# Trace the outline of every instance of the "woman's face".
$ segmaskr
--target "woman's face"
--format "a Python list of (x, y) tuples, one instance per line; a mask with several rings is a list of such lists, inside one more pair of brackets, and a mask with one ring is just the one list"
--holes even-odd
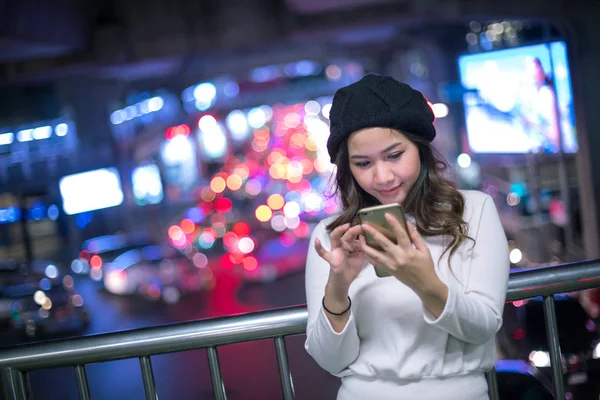
[(535, 59), (531, 59), (527, 61), (526, 68), (536, 85), (543, 85), (545, 81), (546, 76), (544, 71), (539, 61)]
[(352, 133), (348, 141), (348, 153), (351, 172), (361, 188), (378, 200), (383, 204), (398, 203), (402, 204), (410, 190), (417, 180), (420, 172), (420, 159), (417, 145), (400, 132), (386, 128), (365, 128)]

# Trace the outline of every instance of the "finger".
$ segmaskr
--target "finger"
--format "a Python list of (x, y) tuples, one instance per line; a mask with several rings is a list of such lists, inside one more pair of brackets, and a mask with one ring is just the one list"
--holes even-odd
[(415, 246), (416, 249), (424, 253), (428, 253), (429, 252), (429, 248), (420, 234), (416, 228), (412, 223), (408, 223), (409, 230), (409, 234), (412, 242)]
[(355, 239), (361, 234), (362, 230), (361, 226), (362, 225), (359, 224), (352, 226), (346, 231), (342, 237), (342, 239), (346, 238), (350, 238)]
[(341, 237), (341, 241), (344, 242), (351, 242), (356, 239), (356, 237), (360, 234), (361, 230), (360, 225), (359, 225), (348, 228)]
[(351, 253), (355, 251), (354, 247), (352, 243), (348, 241), (341, 241), (342, 245), (343, 246), (341, 246), (343, 250), (349, 253)]
[(372, 226), (368, 224), (364, 224), (360, 226), (362, 226), (363, 232), (371, 236), (375, 242), (379, 244), (379, 246), (385, 251), (390, 252), (394, 249), (391, 249), (396, 245), (391, 241), (387, 237)]
[(349, 228), (343, 235), (341, 239), (345, 249), (349, 251), (357, 251), (360, 247), (358, 240), (358, 236), (361, 234), (362, 230), (360, 225), (356, 225)]
[(385, 216), (386, 219), (390, 225), (397, 239), (398, 244), (404, 248), (406, 248), (411, 245), (411, 242), (409, 234), (406, 229), (403, 223), (399, 221), (397, 217), (389, 213), (386, 213)]
[(348, 229), (350, 225), (351, 224), (347, 223), (342, 225), (341, 225), (334, 229), (331, 233), (330, 238), (331, 242), (331, 246), (332, 250), (334, 248), (341, 247), (342, 243), (341, 242), (341, 238), (343, 235)]
[(373, 248), (367, 244), (365, 239), (361, 235), (360, 241), (361, 245), (361, 249), (365, 255), (366, 259), (373, 265), (384, 269), (388, 271), (388, 272), (392, 272), (392, 269), (388, 266), (391, 265), (389, 257), (384, 253), (377, 250)]

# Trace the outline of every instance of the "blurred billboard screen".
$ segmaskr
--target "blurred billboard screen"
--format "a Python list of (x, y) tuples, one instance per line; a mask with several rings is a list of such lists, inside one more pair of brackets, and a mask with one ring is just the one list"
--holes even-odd
[(576, 136), (570, 75), (565, 42), (553, 42), (500, 50), (463, 55), (458, 58), (460, 79), (465, 92), (463, 96), (467, 135), (469, 146), (474, 153), (511, 153), (516, 154), (534, 152), (559, 153), (562, 135), (562, 150), (566, 153), (575, 153), (578, 147)]
[(64, 176), (59, 183), (59, 187), (63, 203), (64, 212), (68, 215), (80, 214), (85, 212), (108, 208), (120, 205), (123, 201), (123, 195), (119, 173), (116, 168), (105, 168)]

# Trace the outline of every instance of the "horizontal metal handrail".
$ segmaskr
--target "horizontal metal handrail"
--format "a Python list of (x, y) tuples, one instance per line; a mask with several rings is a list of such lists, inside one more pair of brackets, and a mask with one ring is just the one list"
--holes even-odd
[[(0, 368), (12, 367), (23, 371), (42, 368), (68, 366), (183, 351), (188, 350), (305, 333), (307, 317), (306, 306), (296, 306), (287, 308), (271, 310), (226, 317), (145, 328), (38, 343), (17, 346), (9, 349), (0, 350)], [(509, 279), (507, 301), (512, 301), (535, 297), (600, 287), (600, 260), (594, 260), (521, 271), (512, 273)]]
[(572, 292), (600, 287), (600, 260), (589, 260), (521, 271), (511, 273), (508, 284), (507, 296), (506, 300), (511, 301), (522, 300), (540, 296), (549, 296), (555, 294)]
[[(157, 395), (149, 356), (203, 348), (207, 349), (216, 399), (226, 399), (225, 390), (220, 373), (217, 346), (273, 338), (275, 342), (282, 386), (285, 399), (294, 399), (293, 384), (286, 353), (285, 336), (305, 333), (308, 314), (305, 306), (291, 307), (233, 316), (74, 338), (18, 346), (0, 351), (0, 371), (11, 399), (29, 399), (25, 372), (36, 369), (75, 366), (79, 391), (82, 399), (90, 398), (85, 369), (86, 364), (139, 357), (144, 379), (145, 390), (147, 399), (155, 399)], [(520, 300), (540, 296), (544, 297), (544, 307), (556, 395), (560, 396), (564, 393), (553, 295), (600, 287), (600, 259), (516, 272), (510, 274), (506, 301)], [(492, 370), (491, 379), (492, 398), (497, 399), (497, 382)]]
[(304, 333), (306, 329), (307, 312), (305, 306), (294, 307), (271, 310), (226, 317), (152, 327), (45, 342), (22, 345), (0, 351), (0, 369), (10, 367), (23, 371), (34, 369), (69, 366), (183, 351), (224, 345)]

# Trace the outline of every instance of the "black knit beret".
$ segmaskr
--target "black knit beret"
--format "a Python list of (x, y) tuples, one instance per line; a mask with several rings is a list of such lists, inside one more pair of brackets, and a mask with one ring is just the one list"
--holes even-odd
[(391, 77), (372, 74), (368, 74), (358, 81), (336, 91), (330, 112), (330, 135), (327, 142), (328, 151), (332, 162), (334, 162), (342, 142), (352, 133), (361, 129), (372, 127), (387, 127), (417, 135), (430, 142), (435, 138), (434, 115), (422, 93), (403, 83), (398, 81)]

